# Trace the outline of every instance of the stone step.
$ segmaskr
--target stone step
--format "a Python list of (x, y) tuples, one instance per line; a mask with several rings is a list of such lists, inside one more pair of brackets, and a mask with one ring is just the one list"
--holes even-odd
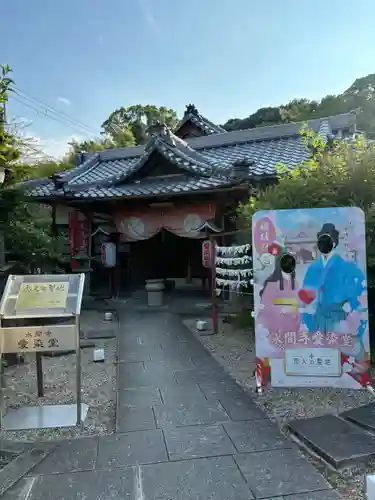
[(350, 421), (362, 427), (371, 431), (375, 432), (375, 402), (367, 405), (344, 412), (340, 416), (345, 419)]
[(350, 422), (338, 417), (330, 415), (307, 419), (295, 420), (288, 423), (289, 429), (292, 435), (296, 436), (305, 446), (335, 468), (340, 469), (344, 467), (360, 464), (367, 464), (371, 458), (375, 457), (375, 437)]

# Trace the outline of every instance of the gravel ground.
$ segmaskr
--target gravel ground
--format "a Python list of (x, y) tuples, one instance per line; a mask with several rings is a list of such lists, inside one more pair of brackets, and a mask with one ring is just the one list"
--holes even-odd
[(0, 470), (7, 466), (10, 463), (17, 457), (17, 454), (7, 453), (5, 453), (0, 451)]
[[(221, 323), (219, 332), (216, 336), (202, 335), (196, 331), (196, 319), (187, 319), (183, 322), (196, 336), (233, 378), (246, 390), (250, 392), (256, 403), (266, 412), (270, 419), (276, 421), (282, 429), (287, 421), (300, 418), (306, 418), (328, 414), (337, 414), (349, 409), (364, 405), (375, 399), (366, 391), (342, 390), (323, 388), (312, 389), (308, 388), (294, 389), (268, 388), (263, 395), (255, 395), (255, 381), (253, 373), (255, 368), (255, 350), (253, 333), (248, 330), (236, 328), (230, 324)], [(314, 464), (327, 478), (334, 488), (340, 492), (345, 500), (362, 500), (366, 498), (363, 488), (365, 472), (375, 471), (375, 464), (370, 464), (369, 468), (356, 468), (346, 469), (337, 473), (326, 467), (319, 461), (307, 455)]]
[[(94, 341), (97, 348), (104, 348), (105, 354), (105, 363), (94, 363), (92, 360), (93, 348), (86, 348), (81, 350), (82, 369), (82, 401), (89, 405), (89, 411), (82, 427), (16, 431), (0, 431), (0, 439), (27, 441), (61, 439), (88, 435), (113, 433), (115, 429), (116, 361), (116, 339), (107, 339)], [(5, 370), (5, 379), (6, 389), (5, 393), (6, 407), (11, 408), (18, 408), (22, 406), (33, 406), (49, 404), (67, 404), (76, 402), (76, 375), (75, 354), (58, 357), (43, 357), (44, 384), (45, 396), (37, 399), (36, 388), (36, 380), (35, 357), (31, 354), (27, 354), (25, 364), (18, 366), (10, 367)]]

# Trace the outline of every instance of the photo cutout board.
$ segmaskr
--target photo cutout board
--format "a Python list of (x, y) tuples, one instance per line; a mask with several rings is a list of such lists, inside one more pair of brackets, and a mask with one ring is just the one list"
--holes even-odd
[(252, 221), (253, 249), (254, 307), (257, 366), (257, 374), (265, 386), (269, 381), (273, 387), (330, 387), (359, 389), (371, 384), (366, 265), (365, 220), (363, 211), (355, 207), (335, 208), (263, 211), (255, 214)]

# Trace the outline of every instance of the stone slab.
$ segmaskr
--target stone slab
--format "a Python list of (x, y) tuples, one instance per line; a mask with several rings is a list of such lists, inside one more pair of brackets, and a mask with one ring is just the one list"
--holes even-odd
[(343, 498), (334, 490), (326, 490), (322, 491), (319, 491), (301, 494), (289, 496), (290, 495), (284, 496), (285, 500), (343, 500)]
[(8, 490), (2, 498), (2, 500), (54, 500), (60, 499), (69, 500), (88, 499), (93, 500), (135, 498), (134, 491), (135, 479), (134, 470), (131, 468), (108, 471), (92, 471), (80, 472), (57, 475), (49, 475), (24, 478), (12, 488)]
[(285, 495), (291, 495), (313, 491), (330, 489), (330, 485), (320, 473), (297, 451), (293, 449), (283, 449), (247, 454), (236, 455), (235, 459), (248, 484), (256, 498), (264, 498), (275, 497)]
[(117, 396), (117, 411), (120, 412), (127, 407), (133, 407), (138, 409), (151, 407), (157, 404), (161, 404), (162, 402), (160, 392), (157, 388), (147, 387), (143, 387), (141, 388), (131, 389), (127, 389), (118, 391)]
[(340, 468), (359, 463), (366, 464), (371, 457), (375, 456), (375, 437), (366, 433), (349, 422), (340, 419), (334, 416), (327, 415), (320, 417), (293, 421), (288, 424), (291, 431), (309, 447), (325, 460), (336, 468)]
[(152, 408), (143, 408), (125, 407), (121, 407), (121, 409), (118, 408), (116, 414), (116, 432), (123, 433), (132, 431), (149, 430), (156, 428), (155, 417)]
[(158, 428), (175, 427), (179, 426), (198, 425), (222, 423), (229, 420), (229, 417), (221, 405), (217, 402), (207, 402), (203, 403), (167, 404), (159, 406), (155, 406), (154, 410)]
[(176, 386), (171, 385), (162, 387), (161, 386), (160, 390), (164, 404), (189, 404), (193, 403), (198, 404), (207, 404), (207, 400), (198, 385), (193, 384), (188, 387), (184, 387), (183, 389), (176, 384)]
[(146, 348), (134, 348), (130, 350), (123, 348), (124, 349), (119, 348), (118, 359), (120, 363), (140, 362), (149, 361), (151, 360), (151, 351)]
[(32, 449), (19, 456), (0, 471), (0, 497), (10, 488), (14, 485), (34, 467), (41, 461), (46, 458), (53, 448), (52, 446), (46, 446), (41, 449)]
[(99, 447), (96, 468), (100, 469), (129, 466), (140, 464), (154, 463), (167, 460), (167, 454), (163, 435), (160, 430), (149, 430), (145, 431), (139, 431), (102, 437), (99, 438)]
[(192, 383), (197, 384), (203, 383), (209, 381), (227, 380), (229, 376), (221, 368), (215, 369), (196, 368), (191, 370), (177, 371), (174, 374), (178, 384), (182, 386), (188, 385)]
[(246, 453), (262, 451), (274, 449), (287, 448), (292, 448), (292, 443), (283, 436), (276, 425), (269, 420), (261, 420), (257, 421), (231, 422), (223, 424), (226, 431), (239, 453)]
[(350, 410), (341, 414), (341, 417), (353, 422), (356, 424), (375, 432), (375, 403), (370, 403), (372, 404), (365, 405), (361, 407)]
[(96, 461), (98, 448), (98, 438), (82, 438), (70, 440), (57, 445), (50, 454), (32, 469), (29, 473), (29, 475), (39, 475), (89, 470), (94, 469)]
[(233, 397), (243, 397), (245, 393), (241, 387), (232, 379), (228, 376), (227, 380), (214, 381), (210, 380), (199, 383), (200, 388), (207, 399), (219, 399), (221, 395), (225, 395), (229, 394)]
[(228, 436), (221, 425), (209, 426), (200, 426), (182, 427), (174, 429), (168, 429), (164, 432), (167, 448), (169, 454), (170, 460), (174, 460), (194, 458), (209, 457), (234, 454), (236, 451)]
[(17, 459), (18, 454), (15, 453), (10, 451), (0, 450), (0, 471), (5, 467), (11, 463), (16, 457)]
[(234, 397), (230, 394), (219, 395), (218, 399), (232, 420), (238, 421), (247, 420), (258, 420), (267, 419), (266, 414), (259, 408), (256, 405), (244, 392), (241, 396)]
[(202, 359), (202, 361), (205, 359), (212, 359), (212, 356), (197, 339), (193, 339), (195, 340), (188, 343), (181, 343), (180, 341), (179, 347), (179, 351), (181, 355), (190, 357), (192, 359)]
[(118, 389), (125, 389), (143, 387), (151, 387), (158, 388), (164, 385), (176, 384), (176, 381), (172, 373), (164, 372), (154, 372), (151, 370), (145, 370), (143, 363), (121, 363), (119, 366), (118, 377), (119, 375)]
[[(14, 409), (9, 409), (3, 419), (3, 428), (6, 430), (17, 430), (40, 429), (48, 428), (75, 427), (77, 420), (77, 404), (67, 404), (51, 405), (40, 406), (26, 406)], [(83, 422), (86, 418), (89, 408), (87, 404), (81, 403), (81, 421)]]
[(177, 371), (194, 369), (196, 368), (190, 359), (191, 358), (184, 358), (180, 357), (182, 358), (162, 361), (146, 361), (144, 364), (146, 371), (150, 371), (154, 373), (172, 373)]
[(196, 368), (200, 368), (204, 367), (206, 369), (210, 369), (214, 370), (220, 368), (222, 368), (221, 367), (217, 360), (210, 355), (206, 356), (200, 356), (192, 355), (191, 359)]
[(145, 499), (170, 500), (250, 500), (254, 498), (249, 488), (231, 457), (211, 458), (186, 460), (146, 466), (142, 467), (142, 474)]
[(106, 339), (115, 338), (117, 334), (118, 330), (117, 326), (115, 322), (111, 322), (110, 324), (107, 323), (103, 325), (88, 327), (80, 331), (80, 338), (85, 339)]

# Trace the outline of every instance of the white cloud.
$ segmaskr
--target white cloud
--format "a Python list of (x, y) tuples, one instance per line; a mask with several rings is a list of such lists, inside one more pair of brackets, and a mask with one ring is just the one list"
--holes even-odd
[(68, 143), (74, 140), (76, 141), (80, 141), (84, 140), (84, 137), (77, 135), (68, 136), (56, 139), (57, 138), (42, 138), (36, 135), (25, 138), (25, 156), (27, 160), (37, 161), (42, 159), (59, 160), (63, 158), (69, 151), (70, 147)]
[(68, 99), (64, 97), (59, 96), (56, 100), (57, 100), (57, 102), (61, 103), (68, 106), (71, 106), (71, 101)]
[(104, 39), (103, 35), (100, 35), (98, 39), (99, 46), (100, 45), (104, 45)]

